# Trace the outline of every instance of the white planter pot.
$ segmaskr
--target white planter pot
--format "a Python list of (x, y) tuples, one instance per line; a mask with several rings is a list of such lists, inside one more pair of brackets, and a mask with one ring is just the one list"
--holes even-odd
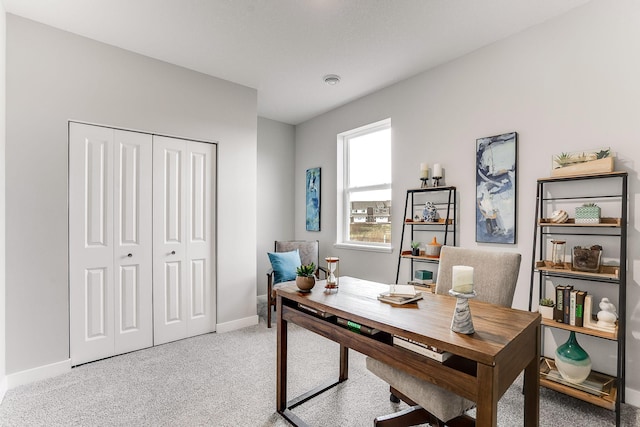
[(553, 320), (554, 307), (552, 306), (539, 306), (538, 310), (543, 318)]

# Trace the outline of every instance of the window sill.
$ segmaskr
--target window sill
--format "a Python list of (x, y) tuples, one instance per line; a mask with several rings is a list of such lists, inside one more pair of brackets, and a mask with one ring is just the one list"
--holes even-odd
[(386, 253), (393, 253), (393, 247), (389, 246), (368, 245), (364, 243), (335, 243), (333, 248), (343, 249), (356, 250), (373, 252)]

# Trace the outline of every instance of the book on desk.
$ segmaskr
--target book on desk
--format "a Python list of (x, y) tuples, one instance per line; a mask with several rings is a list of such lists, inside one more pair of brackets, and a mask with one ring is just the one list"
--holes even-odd
[(392, 284), (388, 291), (380, 293), (377, 298), (381, 301), (392, 304), (401, 305), (413, 302), (422, 299), (422, 292), (417, 290), (414, 285), (396, 285)]
[(442, 363), (451, 357), (452, 353), (444, 351), (433, 346), (418, 342), (402, 336), (394, 335), (393, 338), (393, 345), (398, 346), (425, 356)]

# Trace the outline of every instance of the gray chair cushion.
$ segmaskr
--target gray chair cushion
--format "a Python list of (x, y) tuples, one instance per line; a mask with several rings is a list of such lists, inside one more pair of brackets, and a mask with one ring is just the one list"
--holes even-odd
[(447, 294), (452, 285), (452, 266), (457, 265), (466, 265), (474, 268), (474, 289), (477, 294), (477, 300), (511, 308), (517, 282), (521, 259), (521, 254), (512, 252), (503, 252), (462, 248), (449, 246), (442, 246), (438, 271), (436, 279), (436, 294)]
[(451, 392), (428, 382), (424, 381), (384, 363), (371, 358), (367, 356), (366, 361), (366, 368), (386, 382), (392, 387), (400, 391), (416, 403), (430, 412), (438, 418), (446, 422), (462, 414), (475, 406), (474, 402), (466, 399)]

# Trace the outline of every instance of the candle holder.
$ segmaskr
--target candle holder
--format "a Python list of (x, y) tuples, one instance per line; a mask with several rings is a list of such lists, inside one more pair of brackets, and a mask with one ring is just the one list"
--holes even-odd
[(327, 263), (327, 267), (328, 275), (326, 281), (325, 290), (330, 291), (337, 290), (339, 286), (339, 257), (326, 257), (325, 260)]
[(463, 293), (457, 292), (450, 288), (449, 294), (457, 298), (454, 314), (452, 319), (451, 328), (452, 331), (468, 335), (473, 334), (475, 331), (473, 324), (468, 300), (477, 296), (475, 290), (468, 293)]
[(421, 188), (428, 188), (428, 177), (421, 177), (420, 180), (422, 181), (420, 189)]
[(434, 182), (433, 185), (435, 187), (439, 187), (440, 184), (439, 183), (440, 179), (442, 179), (442, 176), (433, 176), (432, 178)]

